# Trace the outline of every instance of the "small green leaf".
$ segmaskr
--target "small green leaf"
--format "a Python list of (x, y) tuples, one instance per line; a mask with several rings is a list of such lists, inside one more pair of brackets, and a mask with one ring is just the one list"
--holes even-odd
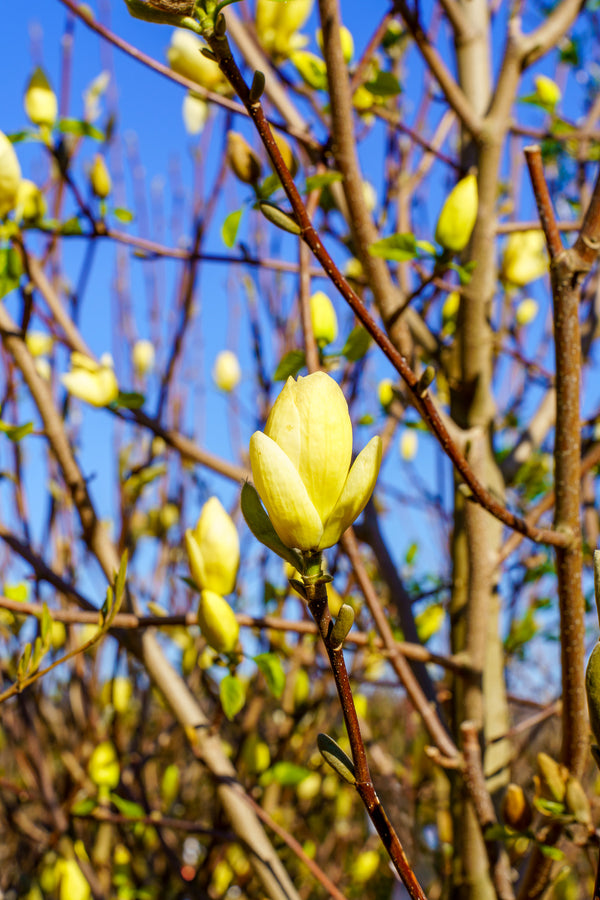
[(291, 55), (291, 60), (300, 75), (307, 85), (316, 90), (327, 90), (328, 85), (327, 78), (327, 71), (325, 63), (322, 59), (309, 51), (297, 50)]
[(457, 272), (461, 286), (468, 285), (471, 279), (474, 270), (477, 264), (477, 260), (473, 260), (463, 266), (453, 263), (448, 267)]
[(246, 695), (244, 685), (236, 676), (229, 674), (222, 679), (219, 688), (220, 699), (223, 710), (227, 718), (231, 721), (235, 716), (245, 705)]
[(258, 189), (258, 195), (263, 199), (267, 199), (280, 188), (282, 188), (282, 184), (277, 174), (273, 173), (266, 177)]
[(235, 245), (238, 231), (243, 211), (242, 209), (238, 209), (229, 214), (224, 221), (221, 230), (221, 237), (226, 247), (231, 248)]
[(19, 660), (17, 668), (17, 680), (20, 681), (24, 679), (28, 672), (31, 659), (32, 650), (32, 646), (29, 641), (25, 646), (22, 654)]
[(292, 350), (285, 354), (279, 362), (273, 375), (273, 381), (284, 381), (290, 376), (295, 377), (298, 373), (305, 365), (306, 361), (304, 351), (300, 350)]
[(120, 221), (127, 224), (132, 222), (134, 219), (134, 214), (130, 210), (121, 207), (113, 208), (113, 213), (115, 217)]
[(74, 804), (70, 809), (70, 813), (75, 816), (88, 816), (98, 805), (97, 799), (93, 798), (86, 798)]
[(385, 71), (379, 71), (375, 79), (365, 83), (364, 86), (369, 92), (378, 97), (388, 97), (397, 95), (403, 91), (398, 80), (391, 72)]
[(365, 329), (361, 325), (357, 325), (350, 333), (341, 351), (341, 355), (351, 362), (355, 362), (363, 358), (366, 354), (371, 343), (371, 337)]
[(368, 249), (369, 254), (375, 257), (381, 258), (397, 262), (404, 262), (416, 258), (418, 254), (417, 242), (415, 236), (411, 233), (404, 234), (396, 234), (379, 240), (370, 245)]
[(146, 815), (144, 808), (136, 802), (125, 799), (114, 793), (110, 793), (110, 799), (111, 801), (121, 814), (130, 818), (144, 818)]
[(80, 235), (83, 233), (81, 223), (77, 217), (71, 217), (71, 218), (62, 223), (59, 230), (60, 233), (67, 236)]
[(20, 441), (24, 437), (33, 431), (33, 423), (29, 422), (19, 426), (10, 424), (0, 420), (0, 432), (4, 433), (12, 441), (16, 443)]
[(49, 638), (50, 631), (52, 623), (52, 619), (46, 603), (44, 601), (42, 609), (42, 614), (40, 618), (40, 632), (42, 640), (45, 644), (47, 638)]
[(129, 409), (139, 409), (145, 404), (145, 396), (137, 392), (125, 392), (119, 391), (118, 397), (114, 402), (117, 407)]
[(285, 685), (286, 676), (280, 659), (276, 654), (267, 652), (258, 655), (254, 657), (254, 661), (263, 675), (270, 693), (277, 698), (281, 698)]
[(374, 424), (374, 419), (373, 414), (367, 413), (359, 419), (357, 424), (361, 426), (366, 426)]
[(545, 844), (538, 844), (539, 848), (542, 854), (547, 857), (551, 859), (556, 861), (561, 860), (565, 858), (564, 852), (557, 847)]
[(343, 180), (343, 177), (341, 173), (337, 171), (330, 171), (324, 173), (310, 176), (306, 178), (305, 191), (307, 194), (316, 189), (322, 188)]
[(276, 763), (260, 777), (260, 785), (265, 786), (274, 782), (284, 787), (295, 787), (302, 781), (311, 774), (310, 770), (301, 766), (285, 761), (280, 761)]
[(18, 287), (23, 270), (20, 255), (14, 247), (10, 247), (0, 249), (0, 300), (13, 290)]
[(94, 126), (87, 122), (76, 119), (68, 118), (63, 118), (57, 123), (57, 127), (60, 132), (81, 136), (87, 136), (99, 141), (104, 141), (105, 137), (104, 133)]

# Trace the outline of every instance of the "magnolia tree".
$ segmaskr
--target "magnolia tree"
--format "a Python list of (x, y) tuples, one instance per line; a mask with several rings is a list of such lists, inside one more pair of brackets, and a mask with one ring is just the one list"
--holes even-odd
[[(552, 6), (456, 0), (368, 9), (335, 0), (246, 1), (100, 0), (97, 8), (56, 0), (39, 11), (45, 28), (62, 37), (56, 65), (42, 65), (41, 36), (35, 28), (26, 91), (6, 104), (0, 122), (0, 438), (1, 820), (0, 888), (6, 898), (231, 898), (388, 897), (529, 900), (597, 896), (597, 781), (590, 726), (600, 744), (600, 660), (595, 649), (585, 678), (585, 655), (598, 630), (591, 573), (599, 526), (595, 500), (600, 453), (597, 336), (600, 292), (595, 268), (600, 242), (598, 7), (565, 0)], [(3, 14), (22, 67), (29, 6)], [(10, 45), (3, 66), (5, 95), (16, 81)]]

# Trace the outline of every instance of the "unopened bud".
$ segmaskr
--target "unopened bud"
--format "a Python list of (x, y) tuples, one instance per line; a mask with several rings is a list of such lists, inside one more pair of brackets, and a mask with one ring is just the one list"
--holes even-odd
[(111, 178), (109, 173), (103, 156), (96, 154), (90, 172), (90, 181), (93, 193), (100, 199), (105, 199), (110, 194), (112, 187)]
[(336, 340), (338, 330), (337, 319), (334, 307), (328, 295), (320, 290), (311, 296), (310, 301), (311, 322), (315, 339), (319, 347), (324, 347)]
[(229, 393), (235, 389), (241, 380), (241, 368), (237, 357), (232, 351), (224, 350), (217, 355), (213, 368), (212, 374), (215, 385), (225, 393)]
[(299, 236), (302, 230), (294, 218), (275, 205), (266, 201), (260, 201), (259, 208), (263, 215), (273, 224), (280, 229)]
[(539, 99), (544, 105), (553, 109), (561, 101), (561, 91), (556, 82), (547, 76), (543, 75), (537, 75), (534, 80), (537, 95)]
[(262, 168), (259, 158), (246, 141), (241, 134), (230, 130), (227, 137), (227, 157), (231, 169), (236, 176), (241, 182), (249, 184), (256, 184), (261, 175)]
[(394, 397), (393, 382), (389, 379), (383, 379), (378, 386), (378, 398), (383, 409), (387, 411), (393, 401)]
[(43, 70), (38, 66), (29, 80), (24, 99), (25, 112), (33, 124), (38, 125), (52, 126), (56, 120), (58, 109), (56, 97)]
[(476, 221), (478, 206), (478, 195), (477, 180), (475, 174), (470, 174), (458, 182), (448, 196), (443, 206), (436, 226), (435, 239), (444, 249), (453, 253), (459, 253), (467, 246)]
[(154, 346), (150, 340), (141, 339), (135, 342), (132, 352), (132, 361), (136, 374), (140, 377), (144, 377), (153, 369), (155, 361), (155, 351)]
[(532, 298), (526, 298), (519, 303), (516, 309), (515, 318), (517, 325), (521, 326), (525, 326), (535, 319), (538, 311), (538, 303)]
[(33, 222), (43, 217), (46, 211), (46, 205), (44, 197), (37, 185), (32, 181), (28, 179), (22, 179), (19, 184), (17, 193), (15, 212), (17, 220), (22, 220), (28, 222)]
[(532, 810), (520, 785), (510, 783), (507, 787), (502, 803), (502, 813), (504, 821), (507, 825), (517, 831), (525, 831), (531, 823), (532, 817)]
[(239, 626), (232, 609), (224, 598), (210, 590), (202, 590), (198, 611), (198, 624), (203, 635), (208, 644), (219, 653), (229, 653), (234, 649), (237, 643), (239, 632)]

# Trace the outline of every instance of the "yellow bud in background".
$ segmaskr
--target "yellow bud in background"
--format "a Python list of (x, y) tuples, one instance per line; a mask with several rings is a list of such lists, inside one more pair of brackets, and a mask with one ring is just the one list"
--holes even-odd
[[(344, 61), (349, 64), (354, 54), (354, 43), (353, 36), (349, 29), (342, 25), (340, 28), (340, 39)], [(318, 27), (316, 34), (316, 38), (319, 49), (323, 54), (322, 29)]]
[(459, 253), (467, 246), (476, 221), (478, 206), (478, 195), (477, 180), (475, 174), (470, 174), (458, 182), (447, 197), (439, 216), (435, 232), (435, 240), (446, 250), (455, 253)]
[(229, 166), (235, 175), (241, 182), (249, 184), (256, 184), (261, 175), (262, 168), (260, 160), (256, 153), (252, 149), (241, 134), (233, 131), (229, 131), (227, 137), (227, 155)]
[(255, 774), (259, 774), (269, 768), (271, 761), (271, 754), (268, 746), (255, 731), (247, 737), (242, 748), (241, 757), (248, 772)]
[(195, 528), (186, 530), (185, 541), (191, 575), (200, 590), (208, 589), (219, 594), (228, 594), (234, 590), (240, 555), (238, 534), (234, 523), (217, 498), (212, 496), (204, 505)]
[(516, 309), (515, 318), (517, 325), (522, 327), (527, 325), (536, 317), (538, 310), (538, 303), (532, 298), (526, 298), (519, 303)]
[(532, 820), (532, 811), (521, 786), (509, 782), (502, 803), (502, 814), (505, 824), (517, 831), (523, 831), (528, 828)]
[(103, 156), (96, 154), (90, 172), (90, 182), (94, 195), (101, 199), (105, 199), (110, 194), (112, 187), (111, 178)]
[(439, 631), (444, 621), (446, 613), (442, 604), (431, 604), (419, 613), (415, 618), (415, 623), (419, 640), (424, 644)]
[(126, 714), (129, 710), (131, 705), (133, 692), (133, 687), (130, 679), (123, 676), (118, 676), (104, 684), (101, 691), (100, 698), (103, 705), (111, 704), (116, 712), (121, 715)]
[(112, 790), (117, 786), (120, 780), (120, 768), (115, 747), (110, 741), (104, 741), (97, 746), (94, 750), (88, 764), (88, 773), (93, 783), (100, 787), (107, 787)]
[(204, 100), (188, 92), (184, 98), (182, 106), (182, 115), (185, 128), (187, 133), (192, 136), (197, 135), (201, 133), (207, 121), (210, 109), (208, 103)]
[(0, 131), (0, 219), (4, 218), (16, 205), (19, 185), (21, 178), (21, 171), (17, 156), (11, 143), (4, 133)]
[(44, 197), (36, 184), (32, 181), (28, 179), (22, 179), (18, 187), (15, 208), (15, 214), (17, 221), (23, 220), (27, 222), (34, 221), (43, 217), (46, 211), (46, 205)]
[(55, 652), (61, 649), (65, 645), (67, 638), (67, 633), (66, 628), (63, 622), (55, 620), (53, 620), (50, 627), (50, 643), (53, 651)]
[(523, 232), (515, 232), (508, 237), (505, 247), (502, 265), (502, 276), (503, 280), (521, 288), (547, 273), (549, 268), (545, 239), (542, 231), (537, 229)]
[(108, 405), (117, 399), (119, 392), (118, 382), (112, 368), (108, 363), (108, 358), (102, 357), (106, 361), (98, 363), (81, 353), (74, 351), (71, 355), (71, 371), (61, 377), (62, 384), (70, 394), (96, 407), (102, 407)]
[(418, 450), (418, 437), (416, 431), (413, 429), (405, 429), (400, 438), (399, 448), (402, 459), (407, 461), (411, 461), (416, 457)]
[(452, 319), (454, 319), (458, 313), (460, 305), (460, 295), (458, 291), (452, 291), (447, 296), (442, 307), (442, 321), (445, 323)]
[(314, 0), (293, 0), (286, 2), (275, 3), (270, 0), (257, 0), (256, 7), (256, 30), (259, 41), (265, 50), (276, 57), (283, 58), (289, 55), (291, 51), (304, 45), (308, 41), (296, 32), (303, 26), (310, 15)]
[(133, 366), (137, 375), (142, 378), (153, 370), (155, 362), (155, 351), (154, 346), (151, 341), (145, 339), (141, 339), (135, 342), (132, 352), (132, 358)]
[(378, 386), (378, 398), (381, 405), (384, 410), (387, 411), (394, 399), (393, 383), (391, 379), (382, 379)]
[(89, 900), (91, 897), (91, 892), (89, 884), (85, 878), (77, 861), (73, 859), (61, 859), (56, 862), (55, 871), (57, 877), (58, 895), (59, 900)]
[(235, 876), (236, 875), (226, 859), (221, 859), (215, 866), (212, 875), (210, 887), (210, 896), (221, 898), (225, 896)]
[(198, 623), (202, 634), (210, 647), (220, 653), (228, 653), (234, 650), (239, 636), (239, 626), (232, 608), (222, 596), (210, 590), (202, 590), (198, 610)]
[(537, 75), (534, 80), (537, 95), (541, 102), (552, 109), (560, 102), (562, 95), (559, 87), (555, 81), (547, 76), (543, 75)]
[(367, 850), (358, 855), (352, 864), (350, 872), (351, 878), (354, 883), (363, 884), (370, 880), (380, 868), (380, 858), (379, 853), (375, 850)]
[(231, 93), (231, 88), (216, 62), (206, 57), (200, 50), (208, 46), (189, 30), (183, 29), (175, 29), (172, 36), (170, 45), (167, 51), (167, 57), (170, 67), (178, 74), (202, 86), (207, 90), (223, 94)]
[(311, 772), (296, 786), (296, 793), (299, 800), (309, 802), (317, 797), (320, 793), (322, 780), (321, 775), (317, 772)]
[(320, 290), (311, 296), (310, 301), (311, 322), (315, 339), (319, 347), (324, 347), (336, 340), (338, 329), (337, 319), (334, 307), (328, 295)]
[(53, 336), (43, 332), (31, 330), (27, 332), (25, 339), (26, 345), (31, 355), (36, 358), (41, 356), (45, 356), (51, 353), (53, 345)]
[(364, 277), (364, 270), (360, 261), (356, 258), (350, 258), (347, 262), (344, 268), (345, 273), (348, 278), (358, 280), (362, 280)]
[(179, 794), (180, 780), (180, 772), (179, 767), (175, 764), (171, 764), (166, 767), (162, 777), (160, 789), (161, 793), (161, 798), (165, 807), (168, 808), (173, 804)]
[(25, 112), (32, 123), (39, 126), (52, 126), (56, 120), (58, 111), (57, 99), (43, 70), (39, 66), (31, 76), (25, 93), (24, 102)]
[(215, 385), (221, 390), (228, 393), (234, 390), (241, 380), (241, 371), (239, 362), (236, 355), (231, 351), (224, 350), (217, 355), (213, 368), (212, 375)]
[(290, 145), (282, 133), (275, 130), (273, 130), (273, 136), (275, 141), (282, 156), (284, 162), (293, 178), (297, 174), (298, 168), (298, 163), (294, 155)]

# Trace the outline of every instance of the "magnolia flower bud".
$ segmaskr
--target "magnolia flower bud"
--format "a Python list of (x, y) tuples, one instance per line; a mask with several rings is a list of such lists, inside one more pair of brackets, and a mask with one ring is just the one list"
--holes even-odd
[(209, 106), (206, 101), (188, 92), (184, 98), (182, 106), (182, 115), (186, 132), (193, 136), (201, 133), (206, 123), (209, 113)]
[(102, 688), (100, 698), (103, 705), (111, 704), (116, 712), (122, 715), (129, 711), (132, 699), (133, 691), (133, 687), (130, 679), (123, 676), (118, 676), (104, 684)]
[(458, 182), (448, 196), (441, 210), (435, 230), (435, 239), (444, 249), (453, 253), (459, 253), (467, 246), (476, 221), (478, 206), (478, 195), (477, 180), (475, 174), (470, 174)]
[(418, 437), (416, 431), (413, 429), (405, 429), (400, 438), (400, 454), (402, 458), (407, 461), (411, 461), (416, 457), (418, 449)]
[(394, 397), (393, 383), (391, 379), (383, 379), (378, 386), (378, 398), (383, 409), (387, 411), (393, 401)]
[(154, 346), (150, 340), (141, 339), (135, 342), (132, 352), (132, 361), (136, 374), (140, 377), (144, 377), (153, 369), (155, 361), (155, 351)]
[(502, 265), (502, 278), (507, 282), (519, 287), (525, 286), (548, 272), (549, 266), (544, 235), (541, 230), (536, 229), (523, 232), (515, 232), (508, 237), (505, 247)]
[(262, 166), (259, 158), (240, 133), (229, 131), (227, 137), (227, 156), (230, 168), (239, 180), (244, 183), (251, 184), (256, 184), (261, 175)]
[(198, 611), (198, 623), (201, 631), (209, 646), (220, 653), (230, 653), (236, 646), (239, 634), (239, 626), (232, 608), (222, 596), (210, 590), (202, 590)]
[(110, 741), (106, 741), (99, 744), (94, 750), (88, 764), (88, 773), (91, 779), (98, 787), (105, 786), (113, 790), (118, 784), (120, 780), (120, 768), (115, 747)]
[(282, 133), (274, 130), (273, 135), (275, 141), (282, 156), (284, 162), (292, 177), (296, 176), (298, 169), (298, 163), (288, 142)]
[(526, 298), (519, 303), (516, 309), (515, 315), (515, 319), (518, 326), (525, 326), (531, 322), (536, 317), (538, 310), (538, 303), (532, 298)]
[(53, 338), (49, 334), (37, 331), (28, 331), (25, 338), (26, 345), (31, 355), (35, 358), (48, 355), (51, 353), (53, 345)]
[(231, 93), (231, 88), (216, 62), (208, 58), (201, 52), (207, 45), (190, 31), (183, 29), (176, 29), (173, 33), (170, 45), (167, 51), (167, 57), (170, 67), (178, 74), (202, 86), (207, 90), (219, 93)]
[(231, 593), (235, 586), (240, 554), (238, 533), (232, 520), (216, 497), (211, 497), (204, 505), (195, 528), (186, 530), (185, 541), (191, 575), (200, 590), (206, 589), (221, 594)]
[(324, 347), (336, 340), (338, 332), (337, 317), (332, 303), (328, 295), (321, 291), (318, 291), (310, 297), (310, 307), (312, 327), (315, 339), (319, 347)]
[[(342, 25), (340, 28), (340, 39), (344, 61), (349, 64), (352, 59), (354, 52), (354, 42), (352, 33), (350, 32), (348, 28)], [(318, 27), (316, 34), (316, 38), (319, 49), (323, 53), (322, 29)]]
[(526, 798), (522, 788), (518, 784), (510, 783), (507, 787), (502, 803), (502, 813), (504, 821), (508, 826), (518, 831), (523, 831), (528, 828), (532, 820), (532, 812), (531, 807)]
[(96, 407), (106, 406), (115, 401), (120, 393), (116, 377), (107, 357), (103, 357), (103, 361), (98, 363), (81, 353), (74, 351), (71, 355), (71, 371), (61, 377), (61, 382), (70, 394)]
[(19, 184), (21, 180), (21, 171), (17, 156), (11, 143), (4, 133), (0, 131), (0, 219), (4, 218), (16, 205)]
[(15, 216), (18, 221), (34, 221), (43, 217), (46, 211), (46, 205), (44, 197), (37, 185), (32, 181), (28, 179), (22, 179), (18, 187), (15, 208)]
[(161, 24), (196, 24), (192, 18), (194, 10), (194, 0), (126, 0), (127, 7), (131, 15), (145, 21)]
[(215, 385), (221, 390), (228, 393), (234, 390), (241, 380), (241, 371), (239, 362), (236, 355), (231, 351), (224, 350), (217, 355), (213, 368), (212, 375)]
[(544, 105), (554, 109), (561, 99), (562, 95), (560, 89), (555, 81), (547, 76), (543, 75), (537, 75), (534, 80), (537, 95), (539, 99)]
[(90, 900), (91, 896), (91, 889), (78, 863), (75, 859), (60, 859), (56, 862), (54, 873), (56, 876), (56, 882), (59, 889), (58, 896), (59, 900)]
[(96, 154), (90, 172), (90, 181), (93, 193), (99, 198), (104, 199), (110, 194), (112, 187), (111, 178), (103, 156)]
[(381, 859), (377, 850), (367, 850), (360, 853), (355, 859), (351, 867), (350, 874), (353, 883), (364, 884), (372, 879), (381, 867)]
[(352, 428), (345, 397), (336, 382), (323, 372), (317, 372), (296, 381), (290, 377), (271, 410), (264, 432), (254, 432), (250, 442), (250, 459), (255, 485), (277, 535), (287, 547), (316, 551), (333, 545), (364, 508), (373, 490), (380, 466), (382, 450), (380, 437), (374, 437), (350, 467), (352, 452)]
[(257, 0), (256, 9), (256, 30), (260, 43), (266, 51), (277, 57), (284, 58), (293, 50), (306, 44), (306, 39), (296, 33), (309, 17), (313, 4), (313, 0), (295, 0), (289, 3), (274, 3), (269, 0)]
[(25, 93), (24, 102), (25, 112), (33, 124), (40, 126), (52, 126), (56, 120), (58, 111), (57, 99), (43, 70), (39, 66), (31, 76)]
[(458, 313), (460, 305), (460, 293), (457, 291), (452, 291), (447, 296), (442, 307), (442, 320), (444, 324), (455, 318)]

